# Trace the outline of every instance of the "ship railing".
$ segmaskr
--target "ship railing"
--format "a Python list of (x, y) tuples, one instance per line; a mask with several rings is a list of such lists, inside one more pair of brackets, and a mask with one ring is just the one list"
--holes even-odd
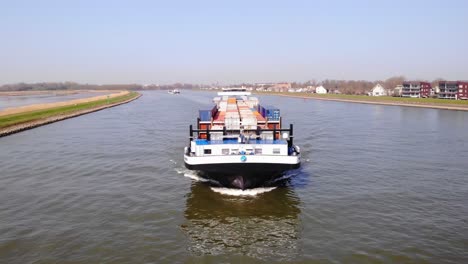
[(228, 130), (225, 128), (221, 130), (212, 130), (207, 128), (205, 129), (193, 129), (192, 125), (189, 126), (189, 138), (191, 142), (194, 138), (194, 133), (197, 133), (199, 136), (201, 132), (206, 134), (206, 139), (210, 141), (210, 132), (222, 132), (224, 137), (226, 134), (227, 136), (227, 132), (234, 133), (238, 132), (240, 134), (239, 135), (243, 133), (250, 133), (254, 132), (257, 136), (260, 136), (261, 132), (273, 132), (273, 140), (277, 140), (277, 133), (285, 132), (289, 132), (286, 139), (288, 143), (288, 147), (292, 147), (293, 143), (293, 124), (290, 124), (289, 128), (282, 128), (264, 129), (257, 127), (257, 129), (228, 129)]

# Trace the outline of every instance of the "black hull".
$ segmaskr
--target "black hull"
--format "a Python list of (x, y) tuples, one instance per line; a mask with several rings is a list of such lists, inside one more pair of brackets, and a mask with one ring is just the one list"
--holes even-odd
[(202, 172), (202, 176), (206, 178), (212, 179), (218, 182), (223, 186), (231, 188), (246, 189), (263, 186), (267, 183), (272, 181), (282, 176), (286, 171), (296, 169), (300, 167), (300, 163), (296, 164), (280, 164), (258, 163), (234, 163), (214, 164), (192, 165), (185, 163), (185, 168)]

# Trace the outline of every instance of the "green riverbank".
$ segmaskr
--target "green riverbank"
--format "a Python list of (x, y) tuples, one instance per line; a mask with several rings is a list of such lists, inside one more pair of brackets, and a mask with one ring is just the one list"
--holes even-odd
[(96, 109), (105, 108), (107, 106), (111, 106), (134, 99), (135, 99), (141, 95), (136, 92), (130, 92), (128, 94), (111, 98), (81, 103), (77, 104), (58, 107), (50, 108), (27, 112), (25, 112), (9, 115), (4, 116), (0, 116), (0, 129), (35, 121), (42, 120), (57, 116), (63, 116), (70, 115), (88, 110), (91, 112)]
[(255, 94), (274, 95), (292, 97), (305, 98), (334, 101), (348, 102), (359, 103), (376, 104), (391, 105), (408, 106), (432, 108), (440, 109), (468, 111), (468, 100), (452, 100), (448, 99), (426, 98), (411, 98), (401, 97), (381, 96), (377, 97), (373, 96), (357, 95), (331, 94), (322, 94), (300, 93), (260, 92), (254, 92)]

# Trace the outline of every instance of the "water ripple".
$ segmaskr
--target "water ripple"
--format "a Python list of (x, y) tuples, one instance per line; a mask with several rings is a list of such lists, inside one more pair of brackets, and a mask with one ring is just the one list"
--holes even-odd
[(288, 174), (267, 191), (235, 191), (237, 195), (225, 195), (233, 192), (206, 183), (198, 174), (183, 168), (182, 150), (187, 143), (188, 124), (195, 121), (196, 110), (209, 107), (212, 94), (187, 92), (175, 97), (162, 92), (145, 92), (143, 97), (129, 104), (56, 123), (0, 139), (0, 263), (118, 262), (122, 263), (239, 262), (323, 262), (346, 263), (373, 262), (402, 263), (420, 262), (435, 263), (467, 263), (468, 189), (467, 170), (468, 113), (403, 107), (378, 106), (261, 96), (261, 103), (277, 105), (281, 109), (285, 124), (295, 123), (295, 143), (300, 145), (303, 153), (302, 168)]

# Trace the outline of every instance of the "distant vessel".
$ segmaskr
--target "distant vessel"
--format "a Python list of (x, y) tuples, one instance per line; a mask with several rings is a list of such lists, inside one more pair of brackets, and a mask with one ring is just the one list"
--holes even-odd
[(190, 139), (190, 145), (185, 148), (184, 161), (186, 168), (200, 171), (204, 176), (215, 180), (224, 186), (244, 189), (258, 187), (269, 181), (282, 176), (285, 171), (299, 168), (301, 160), (300, 148), (293, 144), (293, 126), (291, 123), (289, 128), (282, 128), (280, 109), (271, 106), (267, 107), (261, 106), (256, 97), (247, 97), (252, 95), (243, 88), (236, 89), (225, 89), (213, 100), (216, 105), (210, 110), (200, 110), (196, 130), (190, 125), (189, 131)]
[(171, 94), (180, 94), (180, 91), (177, 89), (172, 89), (174, 90), (169, 90), (168, 93)]

